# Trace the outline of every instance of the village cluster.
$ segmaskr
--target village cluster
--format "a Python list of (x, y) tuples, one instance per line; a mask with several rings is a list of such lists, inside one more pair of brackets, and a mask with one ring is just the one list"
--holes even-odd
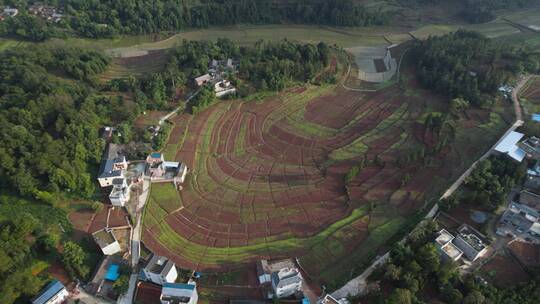
[[(48, 21), (59, 22), (65, 17), (63, 11), (55, 7), (56, 6), (47, 5), (40, 3), (34, 3), (28, 7), (27, 12), (29, 15), (41, 18)], [(17, 16), (20, 12), (19, 8), (15, 8), (7, 6), (7, 7), (2, 8), (2, 14), (0, 14), (0, 22), (8, 18)]]
[[(527, 170), (527, 174), (524, 184), (520, 185), (510, 194), (508, 204), (495, 226), (496, 238), (501, 238), (507, 248), (522, 247), (525, 243), (534, 246), (540, 244), (540, 139), (535, 137), (525, 138), (524, 134), (512, 131), (500, 140), (494, 149), (495, 153), (506, 156), (518, 162), (528, 159), (532, 165)], [(490, 248), (490, 238), (469, 225), (462, 224), (455, 231), (451, 232), (444, 228), (439, 231), (435, 243), (440, 252), (443, 259), (456, 262), (463, 271), (469, 271), (481, 266), (496, 248)], [(476, 210), (476, 217), (481, 217), (480, 221), (484, 221), (486, 216)], [(440, 217), (449, 216), (441, 212)]]
[[(89, 283), (83, 286), (85, 292), (99, 298), (113, 301), (117, 299), (113, 287), (115, 282), (121, 277), (122, 268), (131, 270), (129, 259), (133, 253), (132, 249), (134, 228), (132, 221), (138, 216), (147, 197), (142, 193), (146, 187), (145, 183), (173, 182), (180, 191), (188, 172), (187, 166), (183, 163), (165, 160), (162, 153), (152, 152), (143, 160), (128, 161), (123, 145), (109, 143), (103, 157), (97, 180), (105, 195), (108, 195), (110, 206), (96, 216), (89, 230), (92, 234), (94, 241), (101, 250), (103, 256)], [(166, 257), (151, 253), (132, 270), (137, 271), (138, 276), (133, 298), (136, 303), (189, 304), (196, 304), (198, 300), (197, 282), (198, 272), (177, 269), (175, 263)], [(301, 269), (293, 258), (282, 260), (262, 260), (257, 263), (256, 268), (261, 291), (266, 299), (279, 299), (290, 298), (301, 300), (303, 304), (312, 303), (304, 293), (305, 284)], [(71, 296), (65, 286), (56, 280), (45, 287), (43, 291), (33, 300), (33, 304), (62, 304)], [(329, 294), (315, 301), (324, 304), (347, 304), (347, 300), (334, 298)], [(112, 127), (104, 128), (104, 138), (110, 138)]]
[(516, 132), (511, 132), (508, 136), (503, 139), (496, 148), (496, 150), (507, 155), (516, 161), (521, 162), (526, 158), (533, 164), (527, 171), (526, 179), (519, 192), (511, 196), (509, 203), (497, 226), (497, 234), (504, 236), (509, 236), (520, 241), (529, 243), (540, 244), (540, 194), (540, 154), (540, 139), (535, 137), (524, 138), (524, 134)]
[(211, 85), (214, 87), (214, 91), (217, 97), (222, 97), (236, 92), (236, 89), (227, 78), (228, 73), (234, 74), (236, 71), (237, 62), (233, 61), (233, 59), (229, 58), (226, 60), (217, 60), (213, 59), (210, 63), (208, 73), (195, 78), (194, 81), (197, 86), (200, 87), (207, 85)]

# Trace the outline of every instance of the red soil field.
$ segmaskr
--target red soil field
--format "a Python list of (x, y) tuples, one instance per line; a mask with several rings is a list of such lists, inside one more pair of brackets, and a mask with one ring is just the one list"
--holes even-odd
[[(511, 257), (501, 256), (503, 255), (497, 255), (491, 260), (481, 268), (481, 271), (488, 274), (488, 276), (483, 276), (487, 279), (492, 281), (492, 283), (499, 287), (507, 287), (512, 286), (518, 283), (526, 282), (531, 278), (523, 269), (518, 262)], [(489, 278), (489, 274), (493, 274), (495, 276), (493, 278)]]
[(528, 101), (533, 103), (538, 104), (540, 103), (540, 78), (538, 77), (531, 81), (532, 82), (526, 90), (521, 95), (521, 97), (525, 97)]
[[(424, 204), (426, 193), (434, 175), (450, 177), (454, 168), (445, 163), (447, 150), (435, 160), (441, 160), (427, 167), (413, 163), (403, 166), (396, 166), (397, 157), (402, 153), (400, 145), (423, 146), (425, 138), (417, 136), (416, 122), (423, 115), (426, 99), (435, 102), (441, 99), (424, 91), (416, 95), (406, 94), (404, 86), (394, 85), (384, 90), (368, 93), (349, 91), (338, 86), (331, 92), (298, 105), (286, 96), (310, 93), (314, 88), (299, 87), (291, 89), (260, 102), (222, 101), (194, 116), (183, 114), (174, 118), (174, 127), (168, 144), (179, 147), (174, 160), (186, 163), (192, 172), (179, 193), (183, 207), (165, 216), (164, 221), (179, 235), (193, 243), (210, 247), (226, 248), (257, 244), (294, 237), (303, 238), (314, 236), (330, 225), (350, 215), (353, 210), (372, 201), (385, 206), (384, 213), (378, 213), (365, 222), (358, 221), (340, 231), (340, 236), (332, 239), (342, 244), (343, 250), (338, 252), (329, 247), (323, 255), (336, 259), (358, 247), (368, 236), (368, 228), (393, 216), (407, 216), (415, 212)], [(158, 241), (159, 228), (145, 225), (143, 235), (144, 244), (155, 253), (169, 256), (181, 267), (201, 270), (216, 269), (216, 265), (207, 265), (186, 259)], [(366, 151), (347, 159), (331, 159), (330, 154), (359, 140), (367, 147)], [(318, 136), (300, 129), (288, 119), (293, 114), (300, 115), (308, 123), (333, 132)], [(365, 166), (346, 188), (344, 177), (361, 159), (366, 160)], [(300, 255), (310, 249), (305, 248), (285, 255)], [(252, 261), (262, 257), (254, 256)], [(409, 181), (403, 182), (406, 175)]]

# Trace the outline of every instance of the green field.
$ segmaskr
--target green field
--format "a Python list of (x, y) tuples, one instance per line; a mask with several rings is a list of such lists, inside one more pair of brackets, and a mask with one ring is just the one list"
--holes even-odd
[(501, 17), (515, 23), (528, 28), (532, 30), (540, 33), (540, 9), (530, 9), (525, 11), (515, 12), (511, 13), (502, 15)]
[(469, 30), (473, 30), (478, 32), (489, 38), (495, 38), (512, 35), (519, 34), (521, 33), (521, 31), (507, 22), (501, 20), (497, 20), (492, 22), (482, 24), (474, 25), (469, 25), (465, 27)]
[(113, 47), (109, 49), (109, 53), (126, 55), (135, 54), (140, 54), (150, 50), (156, 50), (170, 48), (185, 39), (190, 40), (216, 40), (219, 38), (227, 38), (232, 40), (241, 44), (252, 44), (260, 40), (276, 41), (277, 40), (288, 39), (292, 41), (307, 43), (317, 43), (321, 41), (331, 44), (336, 44), (343, 47), (347, 47), (360, 45), (367, 46), (384, 45), (389, 43), (384, 38), (384, 32), (397, 29), (385, 28), (350, 28), (340, 29), (328, 27), (306, 26), (299, 26), (270, 25), (268, 26), (241, 26), (185, 31), (161, 41), (144, 43), (135, 43), (130, 46)]

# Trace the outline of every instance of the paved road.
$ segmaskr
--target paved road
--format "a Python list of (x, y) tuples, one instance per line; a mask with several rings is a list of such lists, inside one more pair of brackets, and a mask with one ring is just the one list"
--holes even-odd
[[(179, 106), (173, 110), (165, 115), (161, 117), (156, 128), (155, 132), (157, 133), (160, 129), (164, 122), (169, 119), (175, 115), (179, 112), (179, 110), (183, 108), (183, 106)], [(186, 104), (193, 98), (199, 94), (200, 90), (198, 90), (186, 99), (185, 102)]]
[[(441, 199), (451, 196), (459, 187), (471, 173), (478, 163), (489, 157), (498, 143), (509, 133), (513, 131), (523, 124), (522, 116), (522, 112), (518, 96), (519, 92), (530, 78), (531, 76), (527, 76), (520, 79), (512, 92), (512, 97), (516, 120), (513, 124), (497, 142), (484, 154), (467, 169), (446, 191), (441, 197)], [(389, 252), (380, 257), (360, 275), (350, 281), (341, 288), (331, 294), (337, 299), (346, 297), (350, 295), (353, 296), (360, 295), (366, 292), (367, 283), (367, 279), (376, 268), (378, 266), (384, 263), (389, 258)], [(430, 219), (436, 215), (438, 211), (438, 204), (435, 204), (427, 214), (425, 218)], [(402, 242), (406, 239), (404, 238), (401, 242)]]
[[(136, 285), (138, 277), (138, 265), (140, 257), (140, 248), (142, 224), (142, 211), (148, 199), (150, 188), (150, 177), (143, 176), (143, 189), (138, 198), (138, 203), (135, 209), (135, 224), (131, 239), (131, 251), (133, 272), (130, 278), (128, 293), (118, 299), (117, 304), (133, 304), (134, 296), (136, 289)], [(182, 106), (180, 106), (160, 118), (156, 131), (158, 132), (163, 123), (178, 113)], [(188, 102), (200, 92), (198, 91), (186, 99), (186, 103)]]
[(143, 180), (143, 189), (138, 198), (138, 203), (135, 209), (136, 218), (131, 239), (131, 246), (132, 266), (133, 272), (130, 278), (128, 292), (123, 296), (118, 299), (117, 304), (131, 304), (133, 303), (136, 286), (138, 275), (138, 265), (140, 257), (140, 246), (142, 225), (141, 222), (142, 215), (142, 211), (147, 200), (149, 195), (150, 189), (150, 178), (144, 175)]

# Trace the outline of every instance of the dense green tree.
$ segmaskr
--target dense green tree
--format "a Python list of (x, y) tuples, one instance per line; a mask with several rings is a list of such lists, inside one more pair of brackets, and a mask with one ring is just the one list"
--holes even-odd
[[(438, 37), (431, 37), (424, 41), (418, 42), (413, 51), (418, 59), (418, 78), (421, 83), (435, 92), (449, 96), (453, 100), (457, 99), (459, 103), (454, 103), (454, 107), (462, 108), (466, 104), (461, 100), (466, 100), (475, 106), (489, 106), (495, 100), (498, 87), (506, 82), (513, 75), (517, 74), (516, 67), (521, 65), (525, 62), (532, 62), (526, 66), (534, 68), (540, 63), (539, 56), (532, 50), (515, 47), (489, 39), (476, 32), (460, 30), (459, 31)], [(537, 72), (537, 70), (528, 70), (528, 72)]]
[(25, 10), (32, 1), (26, 0), (18, 0), (16, 5), (22, 12), (15, 18), (9, 18), (7, 24), (2, 27), (4, 33), (38, 41), (54, 36), (73, 34), (94, 38), (113, 37), (118, 34), (132, 34), (155, 33), (161, 31), (176, 31), (181, 29), (240, 24), (268, 24), (287, 23), (316, 24), (338, 26), (365, 26), (386, 24), (390, 19), (390, 12), (366, 8), (352, 0), (318, 0), (306, 1), (300, 0), (284, 1), (234, 0), (225, 1), (219, 0), (191, 1), (185, 0), (163, 0), (155, 1), (133, 0), (67, 0), (54, 3), (68, 15), (60, 22), (53, 22), (27, 16)]
[(386, 302), (388, 304), (409, 304), (413, 303), (412, 300), (413, 297), (411, 291), (407, 289), (397, 288), (390, 294), (390, 295)]
[(77, 244), (70, 241), (68, 241), (63, 244), (64, 249), (62, 255), (62, 260), (64, 264), (73, 276), (78, 276), (82, 278), (86, 278), (89, 274), (89, 270), (86, 264), (87, 255), (83, 249)]

